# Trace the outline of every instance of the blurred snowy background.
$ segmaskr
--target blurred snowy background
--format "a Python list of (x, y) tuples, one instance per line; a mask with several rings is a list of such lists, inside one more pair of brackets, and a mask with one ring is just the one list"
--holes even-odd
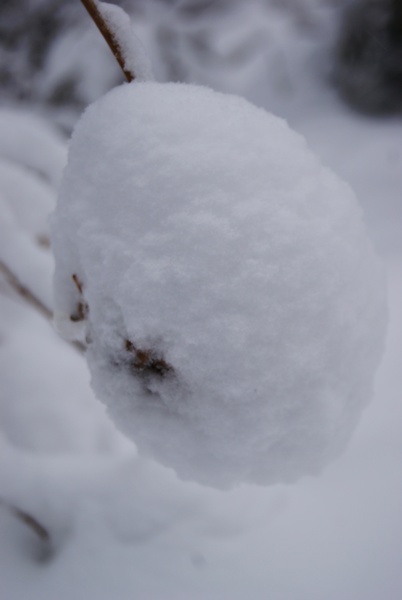
[[(323, 0), (130, 0), (118, 3), (131, 14), (135, 28), (150, 56), (157, 80), (203, 83), (218, 90), (236, 93), (287, 119), (325, 163), (352, 185), (363, 207), (370, 233), (387, 270), (390, 320), (386, 352), (376, 380), (376, 393), (347, 451), (318, 478), (307, 478), (292, 486), (240, 487), (231, 492), (220, 492), (178, 480), (173, 472), (138, 457), (135, 448), (116, 431), (90, 389), (87, 365), (78, 351), (58, 338), (46, 318), (23, 298), (25, 285), (45, 308), (52, 309), (52, 260), (47, 218), (54, 205), (71, 129), (86, 105), (123, 80), (111, 54), (78, 0), (3, 0), (0, 6), (0, 269), (0, 596), (3, 600), (137, 598), (144, 600), (217, 599), (332, 600), (399, 600), (402, 596), (402, 435), (401, 374), (402, 306), (402, 120), (398, 113), (401, 103), (401, 49), (399, 1), (361, 1)], [(47, 528), (51, 541), (40, 538), (10, 507), (26, 512)], [(384, 35), (391, 11), (395, 16), (391, 34)], [(364, 23), (364, 35), (354, 30), (356, 20)]]

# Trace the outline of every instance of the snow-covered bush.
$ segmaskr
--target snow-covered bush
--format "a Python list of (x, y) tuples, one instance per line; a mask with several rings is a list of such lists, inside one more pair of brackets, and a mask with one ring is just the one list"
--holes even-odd
[(303, 139), (287, 127), (286, 123), (241, 99), (197, 86), (149, 83), (130, 83), (112, 91), (86, 111), (74, 133), (53, 226), (53, 241), (56, 258), (55, 297), (57, 326), (68, 338), (85, 340), (94, 389), (119, 427), (136, 441), (140, 450), (173, 467), (183, 477), (222, 487), (241, 481), (268, 483), (291, 480), (316, 472), (338, 453), (349, 438), (361, 410), (370, 397), (373, 374), (380, 355), (384, 326), (384, 299), (381, 270), (372, 249), (353, 192), (310, 153)]
[[(56, 191), (67, 156), (65, 141), (57, 130), (44, 120), (28, 112), (2, 108), (0, 112), (0, 253), (1, 271), (8, 271), (43, 302), (46, 307), (51, 307), (53, 258), (49, 250), (49, 235), (48, 216), (54, 209), (56, 198)], [(0, 286), (2, 282), (3, 272), (0, 276)]]
[[(314, 80), (325, 78), (331, 66), (330, 45), (338, 19), (338, 10), (347, 0), (220, 0), (213, 2), (209, 0), (116, 0), (132, 17), (136, 31), (149, 53), (158, 81), (182, 81), (199, 83), (224, 91), (237, 93), (280, 112), (284, 104), (296, 108), (307, 92), (314, 89)], [(80, 1), (56, 0), (22, 0), (15, 2), (9, 0), (0, 3), (0, 77), (3, 93), (12, 102), (33, 103), (46, 117), (50, 117), (69, 131), (85, 106), (122, 81), (123, 77), (96, 29), (86, 17)]]

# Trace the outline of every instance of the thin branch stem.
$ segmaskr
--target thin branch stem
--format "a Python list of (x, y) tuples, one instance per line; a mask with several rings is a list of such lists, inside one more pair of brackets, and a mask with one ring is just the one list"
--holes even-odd
[(0, 271), (5, 277), (7, 281), (20, 297), (21, 297), (29, 304), (33, 307), (48, 320), (51, 321), (53, 316), (51, 310), (30, 290), (25, 286), (5, 263), (0, 259)]
[(40, 539), (42, 541), (46, 543), (50, 542), (50, 535), (47, 529), (35, 518), (30, 514), (15, 507), (12, 507), (12, 511), (15, 516), (22, 522), (32, 530)]
[[(24, 285), (10, 268), (0, 259), (0, 272), (4, 275), (6, 280), (10, 286), (17, 294), (21, 298), (43, 316), (47, 321), (52, 322), (53, 318), (53, 313), (31, 290)], [(69, 343), (78, 351), (82, 354), (85, 352), (85, 347), (82, 343), (75, 341)]]
[(106, 22), (99, 8), (96, 0), (80, 0), (98, 28), (107, 43), (120, 66), (128, 82), (135, 80), (135, 73), (126, 68), (125, 60), (122, 54), (119, 42), (114, 33)]
[(41, 541), (45, 543), (49, 543), (51, 538), (48, 530), (34, 517), (29, 513), (18, 508), (12, 504), (0, 498), (0, 505), (9, 510), (14, 516), (28, 527)]

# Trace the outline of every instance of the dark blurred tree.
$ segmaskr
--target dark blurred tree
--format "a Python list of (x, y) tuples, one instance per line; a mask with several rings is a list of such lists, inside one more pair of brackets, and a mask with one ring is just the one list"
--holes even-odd
[[(107, 56), (108, 50), (104, 49), (97, 32), (86, 46), (82, 42), (93, 26), (79, 0), (1, 0), (0, 5), (0, 85), (3, 101), (15, 100), (32, 103), (55, 110), (66, 108), (77, 115), (87, 103), (92, 101), (121, 80), (121, 75), (111, 59)], [(189, 22), (201, 21), (201, 29), (205, 28), (204, 15), (215, 14), (217, 7), (227, 6), (227, 0), (136, 0), (106, 0), (122, 7), (136, 19), (146, 21), (148, 29), (153, 29), (152, 39), (146, 41), (153, 45), (156, 61), (160, 67), (158, 75), (160, 79), (187, 80), (186, 61), (179, 58), (183, 40), (196, 50), (201, 36), (196, 32), (183, 32)]]
[(68, 5), (72, 3), (67, 0), (39, 0), (35, 3), (30, 0), (20, 0), (16, 2), (12, 0), (3, 0), (0, 4), (0, 42), (2, 50), (0, 62), (0, 80), (2, 87), (17, 96), (22, 98), (29, 97), (32, 91), (32, 82), (36, 72), (44, 66), (46, 55), (55, 38), (71, 23), (72, 12), (68, 10)]
[(381, 114), (400, 112), (402, 108), (402, 0), (359, 0), (351, 5), (350, 9), (345, 13), (336, 52), (336, 68), (335, 72), (336, 82), (343, 96), (351, 105), (364, 112)]
[[(340, 5), (346, 0), (236, 0), (106, 0), (124, 8), (132, 17), (134, 27), (142, 41), (153, 65), (156, 79), (160, 81), (180, 81), (204, 84), (222, 91), (239, 93), (260, 104), (269, 106), (268, 93), (274, 86), (273, 78), (281, 89), (291, 89), (294, 75), (288, 67), (287, 44), (277, 34), (276, 24), (283, 18), (295, 34), (318, 43), (322, 31), (323, 41), (319, 48), (329, 44), (324, 15), (325, 9), (335, 4)], [(123, 79), (111, 55), (79, 0), (0, 0), (0, 89), (3, 102), (26, 102), (70, 130), (84, 107)], [(329, 21), (333, 30), (335, 18)]]

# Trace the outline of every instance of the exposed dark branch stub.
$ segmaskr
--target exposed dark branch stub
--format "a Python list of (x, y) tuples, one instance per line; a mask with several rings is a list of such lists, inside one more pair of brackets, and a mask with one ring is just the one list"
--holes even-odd
[(43, 525), (31, 514), (19, 508), (5, 500), (0, 497), (0, 506), (11, 512), (16, 518), (30, 529), (42, 542), (47, 543), (51, 542), (51, 537), (47, 528)]
[(22, 283), (16, 275), (4, 262), (0, 260), (0, 270), (11, 287), (19, 296), (32, 306), (48, 320), (52, 320), (52, 311), (27, 287)]
[[(43, 316), (48, 321), (52, 321), (53, 317), (52, 311), (32, 292), (23, 284), (15, 274), (4, 262), (0, 260), (0, 272), (4, 275), (6, 280), (10, 286), (16, 293), (16, 294)], [(72, 346), (76, 348), (81, 353), (85, 352), (85, 347), (79, 342), (70, 342)]]
[(12, 510), (16, 517), (31, 529), (39, 538), (42, 542), (49, 543), (50, 541), (50, 535), (48, 531), (38, 520), (28, 513), (17, 508), (13, 507)]
[(130, 340), (126, 339), (125, 342), (125, 348), (134, 358), (130, 363), (130, 365), (135, 372), (146, 375), (147, 374), (157, 375), (161, 378), (174, 373), (173, 367), (154, 351), (147, 349), (146, 350), (137, 348)]
[(79, 322), (84, 321), (86, 317), (88, 312), (86, 304), (79, 302), (77, 306), (77, 308), (76, 313), (75, 313), (70, 316), (70, 320), (73, 322)]
[[(89, 311), (89, 308), (86, 302), (83, 299), (78, 302), (75, 313), (71, 314), (70, 317), (71, 321), (78, 322), (82, 321), (86, 319)], [(80, 295), (83, 296), (83, 285), (76, 274), (72, 274), (72, 279)]]
[(78, 277), (76, 274), (73, 274), (72, 277), (72, 279), (76, 286), (80, 294), (82, 295), (83, 291), (83, 286)]

